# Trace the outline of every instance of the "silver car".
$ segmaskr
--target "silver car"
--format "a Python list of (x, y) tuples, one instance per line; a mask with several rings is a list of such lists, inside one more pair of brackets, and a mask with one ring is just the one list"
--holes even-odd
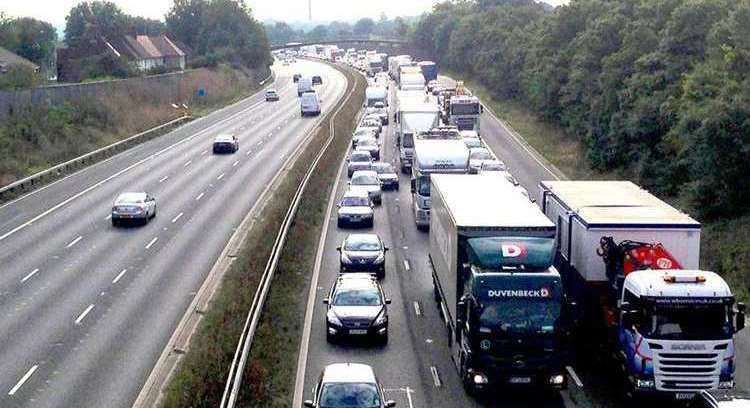
[(354, 172), (349, 183), (350, 191), (360, 191), (367, 192), (371, 200), (378, 205), (382, 203), (382, 184), (379, 179), (377, 172), (370, 170), (360, 170)]
[(337, 205), (337, 226), (340, 228), (347, 226), (356, 226), (373, 227), (374, 223), (374, 212), (372, 202), (369, 197), (368, 193), (360, 191), (347, 191), (342, 199)]
[(398, 175), (393, 167), (390, 163), (380, 162), (376, 162), (372, 164), (372, 169), (377, 172), (379, 180), (380, 180), (382, 185), (382, 189), (399, 190), (399, 180)]
[(375, 140), (371, 139), (362, 139), (357, 144), (356, 150), (361, 150), (368, 151), (375, 161), (380, 159), (380, 147), (379, 143)]
[(358, 142), (363, 139), (376, 139), (376, 134), (375, 129), (371, 128), (357, 128), (353, 134), (352, 139), (352, 148), (356, 148)]
[(350, 156), (347, 160), (348, 163), (347, 168), (347, 173), (348, 177), (352, 177), (354, 172), (362, 170), (371, 170), (372, 158), (371, 154), (367, 151), (361, 150), (355, 150), (351, 152)]
[(114, 202), (111, 212), (111, 222), (114, 227), (119, 226), (125, 222), (135, 221), (143, 224), (147, 224), (151, 218), (155, 217), (157, 212), (156, 199), (146, 192), (127, 192), (119, 195)]
[(481, 168), (483, 162), (493, 160), (497, 160), (488, 149), (483, 147), (478, 147), (476, 148), (472, 148), (469, 150), (470, 154), (469, 162), (470, 168), (470, 173), (477, 173)]

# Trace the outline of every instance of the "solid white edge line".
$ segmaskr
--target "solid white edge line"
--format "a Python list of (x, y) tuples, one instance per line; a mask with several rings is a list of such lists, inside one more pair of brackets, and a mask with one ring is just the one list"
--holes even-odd
[(578, 388), (583, 388), (583, 384), (579, 377), (577, 375), (573, 368), (570, 366), (565, 366), (566, 370), (570, 376), (573, 380), (575, 384)]
[(150, 249), (151, 246), (158, 241), (158, 237), (154, 237), (145, 247), (145, 249)]
[(38, 368), (38, 365), (35, 365), (30, 368), (8, 393), (9, 396), (13, 396), (33, 374)]
[(39, 272), (39, 268), (36, 268), (28, 274), (23, 278), (21, 279), (21, 283), (23, 283), (32, 277), (38, 272)]
[(75, 321), (75, 322), (76, 325), (80, 325), (83, 320), (91, 311), (94, 307), (94, 304), (90, 304), (77, 318)]
[(442, 385), (437, 368), (435, 367), (437, 366), (430, 366), (430, 370), (433, 378), (434, 386), (439, 389)]
[(66, 246), (66, 249), (70, 248), (77, 244), (83, 237), (81, 236), (79, 236), (72, 241)]
[(177, 222), (183, 215), (185, 213), (181, 212), (170, 221), (173, 223)]
[(342, 160), (329, 198), (328, 207), (325, 214), (326, 218), (319, 241), (314, 268), (309, 290), (304, 322), (302, 338), (300, 344), (295, 382), (295, 387), (292, 406), (297, 407), (302, 405), (303, 392), (307, 359), (315, 301), (325, 245), (328, 229), (331, 223), (331, 216), (335, 202), (339, 181), (342, 177), (346, 162), (346, 154)]
[(116, 284), (124, 275), (127, 271), (127, 269), (124, 269), (113, 279), (112, 284)]
[(413, 403), (412, 399), (411, 394), (413, 391), (407, 386), (406, 388), (407, 400), (410, 408), (413, 408)]
[[(81, 196), (99, 187), (107, 182), (156, 157), (163, 153), (191, 140), (198, 136), (208, 132), (211, 129), (234, 119), (239, 116), (245, 114), (250, 111), (261, 105), (263, 101), (260, 101), (225, 118), (221, 119), (205, 128), (197, 131), (191, 135), (172, 144), (124, 168), (77, 193), (13, 229), (0, 236), (1, 241), (41, 219)], [(3, 205), (1, 208), (31, 196), (51, 185), (50, 184), (26, 195)], [(197, 119), (190, 123), (196, 124), (210, 116), (206, 116)], [(234, 106), (256, 95), (251, 96), (225, 108), (224, 109)], [(55, 184), (73, 175), (72, 174), (52, 183)], [(108, 159), (96, 164), (100, 164), (110, 160)], [(80, 171), (85, 171), (85, 168)], [(79, 172), (73, 173), (78, 174)]]

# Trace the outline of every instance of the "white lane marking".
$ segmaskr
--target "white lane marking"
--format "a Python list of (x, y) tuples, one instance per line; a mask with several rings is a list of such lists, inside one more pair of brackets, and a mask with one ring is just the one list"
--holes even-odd
[(201, 156), (206, 154), (207, 152), (207, 150), (205, 150), (200, 153)]
[(437, 388), (441, 387), (442, 384), (436, 367), (434, 366), (430, 366), (430, 370), (433, 378), (434, 386)]
[(272, 132), (269, 132), (268, 137), (271, 137), (272, 136)]
[(103, 220), (107, 221), (111, 219), (112, 217), (112, 215), (110, 214)]
[(9, 396), (13, 396), (34, 373), (38, 368), (38, 365), (35, 365), (30, 368), (8, 393)]
[(221, 173), (217, 178), (217, 180), (221, 180), (225, 175), (225, 173)]
[(566, 366), (566, 369), (570, 376), (571, 377), (578, 388), (583, 388), (583, 384), (579, 377), (577, 375), (573, 368), (570, 366)]
[(408, 260), (404, 260), (403, 262), (405, 270), (408, 271), (410, 270), (410, 265)]
[(23, 278), (21, 279), (21, 283), (23, 283), (32, 277), (38, 272), (39, 272), (39, 268), (36, 268), (28, 274)]
[(413, 403), (412, 399), (411, 394), (413, 391), (407, 385), (406, 390), (407, 397), (408, 403), (410, 408), (413, 408)]
[(158, 241), (158, 237), (154, 237), (145, 247), (145, 249), (150, 249), (151, 246)]
[(75, 321), (75, 322), (76, 325), (80, 325), (83, 320), (91, 311), (94, 307), (94, 304), (90, 304), (77, 318)]
[(248, 150), (246, 153), (246, 156), (250, 156), (248, 155), (252, 154), (253, 151), (252, 150)]
[(263, 143), (262, 139), (261, 142), (260, 140), (257, 144), (257, 146), (261, 146)]
[(113, 279), (112, 283), (115, 284), (122, 278), (127, 271), (127, 269), (124, 269)]
[(82, 238), (82, 236), (79, 236), (76, 238), (67, 245), (66, 248), (70, 248), (77, 244)]
[(185, 213), (181, 212), (178, 215), (172, 219), (171, 222), (174, 223), (178, 221), (183, 215)]
[(202, 192), (197, 196), (196, 196), (195, 200), (198, 201), (203, 197), (205, 193), (203, 192)]
[(234, 167), (238, 165), (239, 161), (235, 161), (232, 165), (232, 167)]
[[(166, 147), (143, 159), (136, 162), (113, 174), (66, 199), (31, 219), (0, 236), (1, 241), (41, 219), (85, 194), (103, 185), (109, 181), (148, 161), (153, 159), (164, 153), (205, 133), (210, 129), (234, 119), (239, 116), (248, 112), (261, 105), (261, 101), (223, 119), (218, 121), (204, 129), (197, 132), (186, 138), (180, 140), (173, 144)], [(69, 175), (59, 180), (3, 205), (0, 208), (4, 208), (6, 206), (44, 190), (50, 186), (73, 176)], [(245, 101), (246, 99), (238, 102), (223, 109), (235, 106)], [(207, 117), (196, 119), (193, 123), (197, 123)], [(109, 161), (108, 159), (97, 164)]]
[(413, 304), (415, 312), (415, 314), (418, 316), (422, 316), (421, 309), (418, 302), (416, 301), (414, 301)]
[(161, 178), (161, 180), (160, 178), (158, 182), (161, 183), (165, 181), (169, 178), (169, 176), (165, 176)]
[(192, 162), (192, 160), (190, 160), (186, 162), (183, 166), (184, 167), (185, 167), (189, 166)]

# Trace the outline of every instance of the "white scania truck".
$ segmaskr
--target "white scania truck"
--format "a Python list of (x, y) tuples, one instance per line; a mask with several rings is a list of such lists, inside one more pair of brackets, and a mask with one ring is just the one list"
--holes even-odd
[(662, 394), (681, 400), (692, 399), (696, 392), (715, 389), (731, 389), (734, 385), (736, 351), (734, 335), (745, 326), (745, 305), (736, 302), (727, 283), (716, 273), (700, 270), (699, 261), (701, 224), (629, 181), (544, 181), (539, 184), (543, 212), (557, 227), (558, 257), (557, 262), (568, 295), (576, 299), (585, 317), (578, 338), (579, 350), (595, 360), (602, 345), (624, 371), (623, 376), (630, 395)]

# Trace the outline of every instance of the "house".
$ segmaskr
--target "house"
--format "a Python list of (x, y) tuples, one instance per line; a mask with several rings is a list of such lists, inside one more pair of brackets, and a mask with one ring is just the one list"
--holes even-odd
[(32, 69), (37, 72), (39, 71), (39, 66), (28, 60), (0, 46), (0, 74), (6, 73), (11, 65), (23, 65), (28, 67)]
[(165, 35), (150, 36), (144, 35), (125, 35), (117, 40), (104, 42), (109, 51), (113, 53), (118, 57), (124, 56), (129, 61), (140, 71), (148, 71), (152, 69), (162, 67), (168, 70), (185, 69), (186, 65), (187, 53), (176, 43), (171, 40)]

